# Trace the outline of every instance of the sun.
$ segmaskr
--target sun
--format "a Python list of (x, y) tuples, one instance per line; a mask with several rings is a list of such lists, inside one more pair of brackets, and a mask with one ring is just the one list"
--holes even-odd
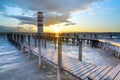
[(59, 33), (60, 31), (60, 29), (58, 27), (54, 27), (54, 29), (55, 33)]

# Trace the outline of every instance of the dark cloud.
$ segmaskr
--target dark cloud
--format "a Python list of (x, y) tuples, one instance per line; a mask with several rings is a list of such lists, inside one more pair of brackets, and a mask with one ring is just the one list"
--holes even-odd
[(69, 22), (65, 24), (65, 26), (74, 25), (75, 25), (77, 24), (70, 21)]
[(8, 15), (6, 15), (6, 17), (10, 17), (20, 20), (22, 22), (19, 23), (20, 25), (25, 24), (29, 24), (36, 25), (37, 23), (37, 18), (36, 17), (32, 17), (22, 16)]
[[(66, 23), (69, 25), (73, 25), (74, 24), (66, 19), (70, 18), (70, 15), (58, 15), (60, 16), (56, 15), (46, 15), (46, 17), (44, 19), (44, 25), (47, 26), (51, 25), (65, 22)], [(9, 17), (11, 17), (19, 20), (22, 22), (19, 23), (20, 25), (27, 24), (37, 25), (37, 17), (30, 17), (22, 16), (8, 15), (10, 16), (6, 15), (4, 16)]]
[[(2, 26), (0, 25), (0, 32), (29, 32), (30, 31), (22, 27), (7, 27), (7, 26)], [(31, 31), (30, 32), (31, 32)]]

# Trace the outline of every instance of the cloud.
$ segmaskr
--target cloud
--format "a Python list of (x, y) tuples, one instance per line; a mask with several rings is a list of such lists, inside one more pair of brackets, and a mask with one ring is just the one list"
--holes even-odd
[(65, 26), (74, 25), (77, 23), (70, 22), (66, 24), (65, 25)]
[(15, 0), (12, 5), (21, 7), (22, 8), (31, 10), (36, 11), (43, 10), (44, 11), (45, 10), (46, 11), (63, 13), (67, 13), (77, 10), (82, 10), (86, 9), (92, 5), (90, 4), (96, 3), (94, 2), (105, 1), (103, 0)]
[[(44, 24), (45, 26), (49, 26), (54, 24), (65, 23), (68, 25), (73, 25), (73, 23), (71, 23), (73, 22), (66, 20), (70, 18), (70, 15), (58, 15), (60, 16), (56, 15), (47, 14), (45, 18), (44, 19)], [(37, 17), (30, 17), (24, 16), (20, 16), (16, 15), (18, 16), (14, 15), (4, 15), (7, 17), (11, 17), (17, 19), (21, 21), (19, 24), (22, 25), (26, 24), (37, 25)]]
[[(86, 10), (93, 7), (92, 4), (96, 3), (94, 2), (105, 1), (103, 0), (12, 0), (10, 1), (6, 0), (2, 2), (0, 7), (3, 7), (3, 10), (5, 5), (14, 7), (18, 7), (26, 11), (25, 12), (25, 13), (29, 10), (37, 12), (38, 10), (39, 12), (39, 10), (44, 12), (45, 13), (44, 16), (45, 16), (44, 23), (45, 26), (48, 26), (61, 23), (66, 23), (66, 25), (74, 25), (76, 24), (70, 21), (67, 20), (70, 18), (71, 18), (71, 13), (75, 11), (81, 11)], [(16, 19), (17, 19), (21, 21), (20, 23), (21, 25), (24, 24), (31, 24), (36, 25), (37, 23), (37, 19), (36, 17), (38, 16), (30, 17), (22, 15), (17, 16), (19, 15), (14, 16), (16, 15), (10, 15), (8, 16)], [(55, 14), (50, 14), (52, 13), (57, 13)], [(37, 13), (36, 14), (37, 16)], [(58, 15), (59, 14), (61, 15)]]
[(16, 15), (5, 15), (6, 17), (10, 17), (20, 20), (22, 22), (19, 23), (20, 25), (25, 24), (29, 24), (36, 25), (37, 23), (37, 18), (35, 17), (22, 16), (18, 15), (20, 16)]
[(9, 27), (0, 25), (0, 32), (32, 32), (22, 27)]
[(47, 26), (55, 24), (64, 23), (68, 23), (69, 25), (69, 21), (68, 20), (71, 16), (69, 14), (66, 14), (62, 15), (56, 15), (58, 16), (52, 15), (47, 15), (44, 20), (44, 25)]

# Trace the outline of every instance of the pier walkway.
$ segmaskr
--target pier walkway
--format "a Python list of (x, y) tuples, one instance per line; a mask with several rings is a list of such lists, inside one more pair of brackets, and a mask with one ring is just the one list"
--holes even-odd
[(59, 40), (58, 41), (58, 49), (56, 50), (52, 50), (48, 52), (47, 48), (45, 48), (41, 47), (41, 43), (39, 38), (38, 40), (39, 46), (37, 46), (35, 47), (34, 45), (30, 44), (30, 37), (28, 37), (28, 44), (27, 46), (25, 42), (24, 44), (19, 41), (14, 40), (14, 38), (11, 38), (11, 40), (13, 43), (17, 43), (18, 44), (25, 49), (22, 50), (28, 51), (29, 55), (33, 54), (37, 56), (38, 56), (39, 61), (39, 65), (42, 66), (42, 62), (44, 61), (51, 64), (57, 68), (58, 70), (57, 75), (58, 73), (58, 80), (61, 80), (61, 72), (64, 71), (68, 73), (74, 77), (74, 79), (87, 80), (120, 80), (120, 65), (118, 65), (115, 67), (113, 67), (109, 65), (101, 66), (97, 66), (93, 64), (87, 63), (79, 60), (75, 60), (75, 59), (62, 54), (61, 53), (61, 46)]
[[(62, 65), (61, 69), (66, 72), (67, 72), (76, 78), (82, 80), (107, 80), (105, 79), (110, 80), (119, 80), (120, 78), (119, 79), (120, 71), (120, 65), (119, 65), (114, 68), (112, 66), (108, 65), (102, 66), (98, 66), (88, 63), (83, 62), (81, 61), (77, 61), (76, 59), (69, 57), (65, 55), (63, 55), (62, 58)], [(52, 51), (52, 50), (48, 52), (47, 49), (42, 49), (42, 60), (47, 62), (55, 66), (56, 68), (58, 65), (58, 55), (56, 51)], [(31, 49), (33, 54), (39, 57), (39, 52), (38, 47), (32, 47)], [(28, 48), (27, 45), (26, 48)]]

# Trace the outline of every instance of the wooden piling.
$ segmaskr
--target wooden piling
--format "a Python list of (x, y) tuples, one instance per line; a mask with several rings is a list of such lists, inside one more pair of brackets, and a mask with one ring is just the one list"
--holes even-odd
[(55, 36), (54, 40), (55, 44), (55, 51), (57, 48), (57, 40)]
[(28, 41), (29, 53), (29, 58), (31, 58), (31, 50), (30, 39), (30, 35), (28, 35)]
[(47, 46), (47, 41), (45, 37), (44, 39), (44, 48), (48, 47)]
[(38, 43), (39, 53), (39, 67), (41, 70), (42, 66), (42, 61), (41, 48), (41, 37), (40, 39), (41, 35), (38, 39)]
[(23, 37), (22, 44), (22, 52), (25, 52), (25, 39), (26, 39), (24, 34), (21, 36)]
[(78, 60), (82, 61), (82, 41), (79, 41), (79, 51)]
[(62, 80), (62, 76), (61, 78), (62, 74), (62, 70), (61, 72), (62, 64), (62, 44), (60, 36), (58, 39), (58, 61), (57, 74), (57, 80)]
[(37, 47), (37, 43), (36, 34), (34, 37), (34, 41), (35, 47)]

